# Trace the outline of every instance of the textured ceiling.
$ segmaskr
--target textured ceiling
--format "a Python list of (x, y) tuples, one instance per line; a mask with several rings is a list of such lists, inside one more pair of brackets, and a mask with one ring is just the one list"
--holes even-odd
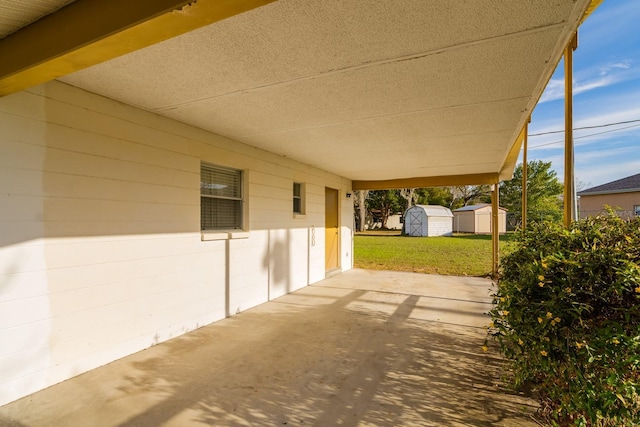
[(75, 0), (0, 0), (0, 39), (55, 11)]
[(282, 0), (61, 78), (65, 82), (318, 167), (357, 181), (512, 172), (514, 160), (507, 157), (590, 0), (450, 0), (373, 2), (369, 0), (329, 1)]

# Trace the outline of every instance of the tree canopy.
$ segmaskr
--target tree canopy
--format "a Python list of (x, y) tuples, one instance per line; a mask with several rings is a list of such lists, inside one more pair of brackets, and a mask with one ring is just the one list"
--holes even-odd
[[(562, 218), (562, 203), (560, 197), (564, 189), (563, 184), (559, 182), (555, 171), (551, 169), (552, 163), (536, 160), (528, 162), (527, 185), (527, 218), (533, 221), (550, 220), (559, 222)], [(504, 207), (514, 216), (517, 225), (521, 223), (522, 201), (522, 185), (523, 167), (520, 163), (515, 169), (513, 179), (500, 183), (500, 204)]]
[(366, 201), (366, 206), (373, 217), (381, 223), (382, 228), (386, 228), (389, 216), (395, 214), (403, 212), (403, 200), (399, 190), (374, 190), (369, 192)]

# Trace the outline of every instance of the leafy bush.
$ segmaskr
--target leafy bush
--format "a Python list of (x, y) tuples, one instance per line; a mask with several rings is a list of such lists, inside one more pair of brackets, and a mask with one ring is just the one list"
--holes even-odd
[(502, 259), (500, 277), (491, 312), (492, 324), (490, 332), (499, 342), (502, 351), (510, 363), (513, 386), (532, 385), (540, 397), (543, 413), (553, 425), (608, 426), (640, 425), (640, 218), (627, 222), (611, 214), (577, 221), (567, 228), (554, 223), (536, 224), (520, 234), (511, 253)]

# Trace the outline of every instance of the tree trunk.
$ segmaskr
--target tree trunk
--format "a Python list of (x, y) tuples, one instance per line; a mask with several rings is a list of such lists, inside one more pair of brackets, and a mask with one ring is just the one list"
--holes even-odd
[(400, 195), (404, 198), (406, 202), (406, 206), (405, 209), (407, 209), (413, 206), (416, 196), (415, 192), (416, 188), (405, 188), (400, 190)]
[(366, 208), (365, 201), (368, 195), (369, 190), (358, 190), (354, 191), (354, 200), (357, 205), (357, 209), (359, 220), (357, 226), (357, 230), (355, 231), (361, 232), (365, 230), (366, 218)]
[(381, 228), (383, 229), (387, 229), (387, 225), (388, 219), (390, 215), (390, 207), (386, 206), (383, 207), (381, 214)]

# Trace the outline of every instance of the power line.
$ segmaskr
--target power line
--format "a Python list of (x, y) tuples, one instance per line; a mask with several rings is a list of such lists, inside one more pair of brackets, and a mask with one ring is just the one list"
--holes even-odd
[[(603, 134), (615, 132), (631, 128), (640, 127), (640, 124), (633, 125), (616, 129), (605, 131), (577, 137), (574, 137), (574, 140), (579, 139), (595, 136)], [(534, 146), (529, 147), (529, 149), (532, 149), (547, 146), (565, 142), (564, 140), (557, 141), (541, 144)], [(632, 122), (636, 122), (640, 121), (640, 120), (630, 121)]]
[[(574, 128), (574, 131), (577, 130), (593, 129), (612, 126), (618, 125), (625, 124), (640, 122), (640, 119), (634, 119), (636, 120), (622, 121), (618, 122), (599, 125), (589, 126)], [(565, 131), (564, 129), (562, 130), (552, 131), (533, 134), (528, 134), (529, 137), (546, 135), (551, 134), (564, 133)]]

